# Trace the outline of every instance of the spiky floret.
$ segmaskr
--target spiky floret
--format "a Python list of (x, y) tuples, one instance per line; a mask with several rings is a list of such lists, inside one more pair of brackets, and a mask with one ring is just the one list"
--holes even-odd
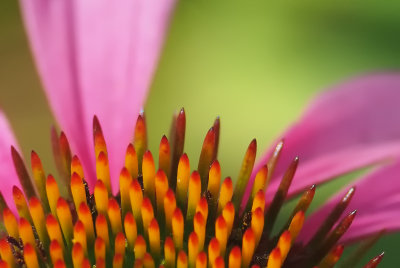
[[(59, 186), (52, 175), (46, 175), (39, 157), (34, 151), (31, 155), (33, 181), (30, 176), (18, 152), (12, 147), (12, 156), (24, 191), (14, 186), (13, 195), (18, 214), (14, 215), (1, 197), (2, 221), (8, 234), (0, 242), (0, 267), (26, 266), (32, 268), (50, 265), (57, 267), (149, 267), (250, 267), (334, 267), (343, 252), (343, 245), (337, 243), (350, 226), (356, 214), (352, 212), (337, 223), (355, 193), (353, 187), (335, 208), (307, 244), (295, 242), (305, 221), (305, 214), (314, 196), (315, 190), (314, 185), (304, 192), (285, 225), (277, 233), (273, 231), (278, 214), (285, 201), (299, 161), (296, 157), (288, 168), (272, 201), (266, 204), (265, 192), (283, 147), (283, 142), (279, 143), (270, 160), (256, 174), (249, 199), (243, 202), (244, 191), (248, 184), (255, 162), (257, 142), (252, 140), (246, 152), (235, 186), (230, 176), (221, 181), (221, 167), (217, 159), (220, 125), (219, 117), (207, 133), (202, 147), (197, 170), (191, 171), (189, 159), (184, 152), (186, 117), (183, 109), (174, 116), (169, 140), (163, 135), (159, 148), (158, 171), (152, 153), (147, 150), (147, 133), (145, 117), (141, 113), (137, 120), (134, 143), (128, 145), (125, 158), (125, 166), (121, 168), (119, 189), (112, 189), (109, 169), (107, 148), (100, 124), (95, 116), (93, 123), (93, 131), (97, 180), (91, 193), (78, 157), (72, 154), (66, 137), (62, 132), (59, 137), (52, 128), (52, 144), (57, 167), (67, 191), (62, 196)], [(366, 267), (376, 267), (384, 255), (379, 255), (370, 261)], [(359, 254), (364, 253), (380, 235), (360, 247)], [(346, 262), (354, 264), (355, 257)]]

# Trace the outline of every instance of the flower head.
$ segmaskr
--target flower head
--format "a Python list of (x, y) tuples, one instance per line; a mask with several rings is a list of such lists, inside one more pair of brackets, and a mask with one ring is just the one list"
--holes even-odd
[[(3, 199), (3, 221), (7, 234), (0, 242), (0, 252), (5, 266), (25, 265), (29, 267), (39, 267), (40, 262), (59, 267), (67, 266), (82, 267), (92, 266), (123, 267), (139, 266), (190, 267), (248, 267), (252, 265), (259, 267), (332, 267), (339, 259), (343, 251), (343, 244), (337, 242), (348, 230), (356, 216), (356, 211), (352, 211), (340, 219), (353, 197), (355, 189), (351, 188), (331, 210), (317, 231), (306, 244), (297, 239), (303, 227), (307, 210), (313, 199), (316, 187), (312, 186), (304, 192), (284, 225), (276, 226), (277, 216), (286, 199), (300, 160), (296, 156), (287, 168), (271, 201), (266, 203), (265, 193), (281, 155), (284, 142), (280, 142), (269, 160), (256, 173), (248, 200), (243, 197), (254, 167), (257, 148), (256, 140), (251, 141), (246, 152), (235, 184), (230, 177), (221, 179), (221, 167), (217, 159), (221, 119), (217, 118), (205, 137), (196, 171), (183, 150), (185, 135), (186, 116), (183, 109), (174, 116), (170, 137), (163, 136), (160, 143), (158, 158), (147, 150), (146, 125), (144, 115), (140, 114), (136, 122), (134, 142), (127, 146), (124, 165), (119, 174), (119, 188), (114, 190), (110, 174), (108, 150), (100, 123), (96, 116), (93, 121), (93, 137), (97, 179), (91, 192), (80, 159), (70, 152), (67, 137), (63, 133), (53, 136), (54, 151), (60, 173), (64, 175), (63, 185), (69, 189), (64, 196), (60, 194), (60, 187), (52, 175), (46, 176), (40, 159), (34, 151), (31, 156), (33, 180), (29, 175), (17, 151), (13, 149), (13, 159), (23, 190), (14, 185), (12, 195), (19, 215), (13, 214)], [(382, 256), (378, 256), (372, 263), (379, 263)]]
[[(135, 126), (134, 120), (143, 104), (154, 70), (174, 1), (123, 1), (117, 5), (111, 1), (77, 1), (21, 0), (24, 19), (40, 75), (52, 109), (66, 135), (52, 132), (53, 149), (61, 180), (57, 181), (50, 175), (46, 176), (40, 159), (34, 151), (31, 156), (33, 180), (26, 169), (6, 120), (0, 113), (0, 158), (0, 173), (3, 197), (0, 201), (7, 238), (0, 241), (1, 266), (26, 265), (33, 268), (47, 262), (57, 267), (120, 266), (129, 265), (151, 267), (159, 263), (169, 266), (248, 266), (252, 264), (270, 267), (289, 266), (332, 267), (342, 255), (344, 243), (374, 235), (359, 248), (361, 253), (382, 235), (383, 230), (392, 231), (400, 229), (400, 221), (392, 217), (400, 202), (397, 197), (399, 161), (369, 175), (358, 184), (356, 192), (362, 193), (350, 203), (356, 190), (351, 188), (333, 198), (304, 224), (305, 213), (313, 198), (316, 184), (352, 170), (398, 158), (400, 150), (400, 128), (394, 122), (398, 113), (398, 74), (386, 74), (367, 77), (342, 85), (339, 90), (327, 93), (316, 101), (302, 118), (277, 142), (255, 167), (256, 140), (250, 143), (238, 177), (221, 179), (221, 167), (216, 159), (219, 141), (219, 118), (206, 135), (196, 172), (184, 152), (185, 126), (185, 112), (176, 114), (170, 137), (161, 139), (158, 161), (147, 149), (145, 116), (140, 115)], [(285, 200), (302, 193), (298, 204), (283, 226), (275, 226), (277, 216)], [(369, 199), (370, 189), (378, 184), (383, 176), (390, 181), (373, 195), (378, 202)], [(383, 259), (379, 254), (366, 267), (374, 267)], [(136, 139), (124, 151), (134, 130)], [(9, 145), (15, 145), (9, 158)], [(346, 263), (354, 264), (351, 257)], [(99, 117), (92, 121), (93, 113)]]

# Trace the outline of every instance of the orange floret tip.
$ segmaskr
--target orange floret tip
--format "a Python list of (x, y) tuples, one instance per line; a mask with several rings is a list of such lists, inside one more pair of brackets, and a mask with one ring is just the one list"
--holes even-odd
[(225, 263), (223, 258), (222, 256), (218, 256), (214, 261), (214, 263), (213, 267), (216, 268), (223, 268), (225, 267)]
[(8, 268), (12, 266), (9, 266), (7, 262), (3, 260), (0, 260), (0, 268)]
[(175, 267), (175, 261), (176, 255), (174, 243), (171, 237), (166, 237), (164, 244), (164, 251), (165, 263), (166, 267)]
[(196, 266), (194, 267), (199, 268), (206, 268), (207, 266), (207, 254), (205, 252), (201, 252), (197, 255), (196, 262)]
[(143, 268), (143, 260), (141, 259), (135, 259), (135, 261), (133, 267), (136, 268)]
[(148, 230), (149, 242), (150, 247), (150, 251), (153, 256), (158, 259), (160, 256), (161, 249), (160, 240), (160, 231), (158, 223), (156, 219), (154, 218), (153, 218), (150, 223)]
[(12, 191), (14, 202), (16, 206), (19, 216), (31, 220), (30, 215), (27, 203), (22, 191), (17, 187), (15, 186), (13, 186)]
[(151, 221), (154, 217), (154, 212), (152, 204), (149, 198), (147, 198), (147, 197), (143, 199), (141, 210), (142, 217), (144, 230), (147, 232), (148, 227)]
[(204, 220), (207, 220), (208, 216), (208, 212), (209, 212), (207, 199), (204, 197), (202, 197), (198, 203), (196, 209), (196, 213), (199, 212), (203, 215)]
[(222, 256), (224, 256), (228, 237), (228, 230), (226, 222), (223, 216), (222, 215), (218, 217), (215, 223), (215, 236), (217, 239), (220, 245), (220, 251)]
[(155, 263), (153, 258), (150, 253), (145, 253), (145, 255), (143, 257), (143, 263), (144, 267), (148, 267), (150, 268), (154, 267), (155, 268)]
[(49, 174), (46, 181), (46, 191), (49, 204), (51, 213), (53, 213), (54, 215), (58, 214), (56, 212), (56, 207), (58, 199), (60, 196), (59, 188), (55, 179), (54, 178), (51, 174)]
[(258, 208), (252, 212), (251, 227), (254, 233), (255, 238), (255, 242), (256, 246), (258, 245), (259, 241), (260, 241), (264, 226), (264, 213), (262, 209), (260, 208)]
[(114, 252), (116, 254), (120, 254), (123, 258), (125, 254), (125, 242), (126, 242), (124, 234), (121, 232), (119, 232), (115, 237), (115, 244), (114, 242), (115, 247)]
[(269, 256), (268, 262), (267, 264), (267, 268), (277, 268), (281, 267), (282, 263), (282, 259), (281, 252), (279, 248), (276, 248), (272, 250)]
[(97, 237), (95, 241), (95, 256), (96, 260), (102, 259), (103, 260), (105, 259), (106, 249), (106, 245), (103, 239), (99, 237)]
[(96, 157), (99, 156), (100, 152), (104, 152), (107, 156), (107, 150), (105, 141), (100, 123), (98, 120), (97, 116), (94, 116), (93, 121), (93, 134), (95, 151), (95, 155)]
[(265, 194), (263, 190), (259, 190), (256, 194), (253, 200), (251, 211), (253, 211), (257, 209), (257, 208), (261, 208), (264, 212), (265, 206)]
[(97, 159), (98, 162), (104, 165), (106, 165), (107, 164), (108, 166), (108, 158), (105, 152), (101, 151), (98, 156)]
[(164, 171), (160, 169), (156, 174), (155, 179), (155, 185), (157, 204), (157, 209), (159, 217), (159, 218), (163, 217), (164, 207), (164, 198), (169, 188), (168, 184), (168, 180), (166, 175)]
[(49, 250), (50, 252), (50, 256), (53, 264), (57, 263), (58, 260), (60, 260), (64, 261), (63, 250), (61, 246), (57, 240), (52, 240), (50, 244)]
[(60, 246), (64, 245), (63, 239), (60, 228), (56, 219), (52, 214), (48, 214), (46, 218), (46, 225), (47, 231), (51, 241), (56, 240)]
[(73, 229), (73, 221), (71, 212), (68, 204), (64, 199), (60, 197), (57, 202), (57, 209), (56, 209), (60, 225), (65, 238), (67, 240), (67, 244), (70, 245), (72, 237)]
[(140, 113), (138, 117), (136, 122), (134, 134), (134, 147), (136, 151), (138, 159), (138, 163), (139, 173), (142, 173), (142, 161), (144, 152), (147, 150), (147, 135), (146, 124), (145, 120), (144, 113)]
[(144, 236), (139, 235), (136, 240), (135, 242), (134, 249), (135, 258), (138, 259), (142, 259), (144, 255), (146, 252), (146, 242), (143, 237)]
[[(184, 207), (187, 201), (187, 194), (189, 182), (190, 172), (190, 165), (188, 157), (186, 153), (185, 153), (180, 157), (177, 169), (176, 188), (177, 199), (178, 203), (181, 208), (185, 208)], [(171, 188), (175, 185), (173, 181), (171, 181)], [(169, 179), (172, 180), (172, 178)]]
[(90, 244), (94, 243), (95, 236), (93, 222), (92, 215), (89, 208), (85, 203), (81, 203), (78, 209), (78, 217), (80, 221), (84, 224), (86, 234), (89, 245)]
[(8, 234), (8, 235), (18, 239), (19, 237), (18, 229), (18, 225), (17, 220), (15, 216), (10, 209), (6, 207), (6, 208), (3, 209), (3, 221)]
[(199, 239), (196, 233), (194, 232), (193, 232), (189, 235), (188, 244), (188, 249), (189, 261), (189, 265), (192, 267), (194, 267), (196, 263), (196, 259), (199, 251)]
[(241, 251), (240, 247), (236, 246), (232, 248), (229, 255), (229, 267), (232, 268), (239, 268), (241, 265)]
[(194, 227), (194, 231), (195, 231), (199, 239), (199, 250), (202, 250), (204, 246), (205, 237), (206, 227), (206, 221), (203, 216), (201, 212), (197, 212), (195, 215), (193, 222)]
[(84, 223), (83, 225), (82, 221), (79, 220), (75, 223), (74, 228), (74, 243), (79, 243), (86, 255), (87, 251), (87, 240), (85, 228)]
[(64, 198), (60, 197), (57, 201), (57, 209), (61, 211), (62, 210), (63, 212), (70, 211), (69, 208), (69, 206), (67, 202)]
[(29, 201), (29, 208), (30, 212), (33, 222), (35, 228), (40, 240), (45, 244), (47, 245), (49, 241), (48, 240), (47, 232), (46, 232), (44, 211), (41, 203), (38, 198), (34, 197), (31, 197)]
[(296, 213), (292, 220), (288, 229), (291, 234), (293, 242), (296, 239), (302, 228), (304, 223), (305, 217), (305, 215), (303, 211), (300, 211)]
[(121, 216), (120, 208), (118, 203), (114, 198), (110, 198), (108, 204), (108, 217), (111, 224), (111, 229), (113, 234), (116, 235), (117, 233), (122, 231), (122, 227)]
[(132, 178), (137, 178), (138, 176), (138, 159), (135, 148), (134, 148), (133, 144), (130, 143), (127, 148), (125, 158), (125, 166), (128, 170), (130, 173)]
[(192, 175), (191, 175), (189, 180), (188, 197), (188, 203), (187, 214), (186, 216), (187, 220), (192, 220), (196, 211), (197, 204), (198, 204), (201, 197), (201, 189), (202, 189), (201, 185), (201, 181), (199, 173), (197, 171), (193, 171)]
[(252, 228), (248, 228), (245, 232), (242, 239), (242, 267), (248, 267), (253, 257), (254, 252), (256, 244), (254, 230), (253, 232)]
[(285, 260), (288, 253), (291, 247), (292, 242), (292, 238), (290, 232), (287, 230), (283, 232), (278, 241), (277, 247), (280, 249), (281, 254), (282, 262)]
[(120, 254), (115, 254), (113, 258), (113, 263), (112, 267), (115, 268), (122, 268), (123, 266), (123, 256)]
[(91, 268), (91, 264), (89, 260), (87, 258), (83, 258), (85, 259), (82, 261), (82, 268)]
[(109, 193), (111, 193), (112, 192), (111, 185), (110, 173), (109, 168), (109, 164), (107, 156), (105, 152), (101, 151), (96, 159), (96, 174), (98, 179), (103, 181)]
[(77, 209), (79, 207), (81, 203), (85, 203), (86, 205), (86, 197), (85, 186), (84, 186), (82, 178), (76, 173), (73, 173), (71, 177), (71, 191), (73, 198), (75, 206)]
[(220, 254), (220, 245), (217, 239), (215, 237), (213, 238), (212, 238), (208, 246), (208, 251), (209, 265), (211, 266), (213, 265), (215, 260)]
[(232, 202), (228, 202), (223, 209), (222, 214), (226, 222), (228, 231), (228, 238), (230, 234), (231, 233), (235, 217), (235, 209)]
[(222, 210), (227, 203), (231, 201), (233, 193), (233, 185), (232, 181), (230, 177), (227, 177), (222, 183), (219, 197), (218, 206), (218, 213), (219, 215), (222, 211)]
[(97, 258), (96, 261), (96, 268), (106, 268), (106, 263), (104, 258)]
[(4, 239), (0, 239), (0, 255), (2, 260), (10, 267), (15, 267), (15, 261), (13, 253), (13, 251), (10, 244), (8, 243), (6, 238), (2, 238)]
[(71, 163), (71, 174), (76, 173), (78, 174), (80, 178), (82, 178), (84, 177), (83, 168), (81, 163), (78, 157), (79, 156), (74, 155), (72, 158)]
[(31, 166), (33, 171), (35, 172), (37, 170), (39, 171), (43, 171), (43, 168), (42, 163), (39, 157), (36, 152), (32, 150), (31, 153)]
[(128, 170), (124, 167), (121, 171), (119, 181), (120, 192), (120, 196), (121, 200), (120, 200), (122, 212), (123, 218), (127, 212), (132, 210), (131, 209), (131, 205), (129, 191), (129, 187), (132, 181), (132, 178)]
[(132, 213), (128, 212), (125, 217), (124, 220), (124, 227), (127, 240), (128, 244), (128, 248), (132, 250), (134, 246), (135, 241), (137, 236), (137, 227), (136, 222), (134, 218)]
[(26, 243), (24, 246), (23, 254), (24, 256), (25, 263), (27, 266), (27, 268), (38, 268), (39, 266), (39, 265), (35, 249), (32, 245), (34, 245), (35, 244)]
[(48, 204), (46, 192), (46, 178), (42, 163), (38, 155), (33, 151), (31, 151), (31, 165), (34, 181), (40, 197), (47, 210)]
[(176, 248), (180, 250), (183, 246), (183, 239), (184, 223), (183, 216), (181, 211), (178, 207), (174, 212), (172, 218), (172, 230), (174, 243)]
[(39, 208), (40, 207), (41, 209), (42, 205), (39, 200), (40, 199), (38, 199), (35, 197), (31, 197), (29, 200), (29, 207), (35, 209)]
[(64, 261), (60, 259), (56, 261), (54, 265), (54, 268), (65, 268), (66, 266)]
[(74, 267), (81, 267), (83, 261), (85, 256), (85, 254), (84, 250), (82, 246), (79, 242), (75, 242), (72, 249), (72, 259)]
[(151, 200), (154, 205), (155, 203), (155, 172), (156, 174), (155, 167), (153, 157), (150, 151), (146, 151), (143, 157), (142, 169), (143, 181), (144, 192), (147, 197)]
[(138, 116), (135, 127), (135, 136), (134, 134), (135, 145), (136, 151), (137, 149), (137, 143), (141, 143), (141, 146), (147, 145), (147, 134), (145, 118), (144, 113), (142, 113), (138, 115)]
[(109, 246), (109, 235), (107, 221), (105, 216), (101, 214), (99, 214), (96, 219), (96, 220), (95, 224), (96, 228), (97, 237), (100, 237), (105, 243), (108, 248)]
[(214, 160), (210, 167), (208, 185), (208, 191), (210, 192), (212, 200), (216, 201), (218, 197), (219, 187), (220, 189), (221, 173), (221, 168), (218, 160)]
[(107, 189), (105, 185), (102, 180), (97, 180), (97, 181), (94, 188), (94, 196), (96, 204), (96, 207), (98, 212), (103, 214), (107, 214), (108, 206), (108, 193)]
[(35, 245), (35, 239), (32, 228), (31, 224), (25, 219), (24, 218), (20, 218), (19, 220), (19, 224), (18, 226), (20, 238), (21, 238), (24, 244), (28, 243), (32, 245)]
[(129, 188), (129, 193), (131, 202), (132, 212), (132, 213), (138, 225), (139, 228), (142, 224), (142, 218), (141, 211), (143, 199), (143, 195), (141, 187), (138, 181), (139, 180), (133, 179)]
[(255, 177), (252, 190), (252, 197), (254, 198), (257, 193), (261, 190), (264, 192), (266, 187), (267, 187), (267, 183), (268, 169), (267, 165), (264, 165), (264, 166), (260, 168)]
[(176, 201), (175, 197), (174, 192), (172, 189), (168, 189), (164, 197), (164, 210), (166, 226), (167, 232), (171, 231), (172, 225), (172, 215), (176, 208)]
[(187, 256), (185, 252), (186, 251), (181, 250), (178, 254), (177, 261), (177, 268), (181, 268), (188, 267), (188, 261)]

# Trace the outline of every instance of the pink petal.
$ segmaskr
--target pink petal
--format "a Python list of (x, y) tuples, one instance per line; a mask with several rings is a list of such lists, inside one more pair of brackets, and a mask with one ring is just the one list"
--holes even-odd
[(61, 1), (47, 0), (21, 0), (23, 14), (41, 78), (52, 108), (62, 128), (69, 138), (73, 150), (80, 158), (84, 165), (86, 175), (91, 183), (95, 180), (94, 169), (94, 153), (92, 133), (92, 121), (95, 114), (99, 117), (107, 143), (111, 173), (115, 190), (118, 183), (118, 176), (123, 163), (125, 149), (132, 138), (136, 118), (144, 102), (159, 55), (170, 16), (175, 0), (122, 0), (117, 2), (110, 0)]
[(14, 146), (18, 151), (18, 145), (15, 138), (12, 130), (5, 116), (0, 109), (0, 174), (1, 192), (10, 209), (15, 213), (16, 209), (13, 199), (12, 192), (12, 187), (15, 185), (21, 189), (22, 189), (14, 166), (11, 154), (11, 146)]
[[(334, 87), (330, 90), (323, 93), (314, 100), (300, 119), (282, 136), (285, 140), (284, 148), (266, 195), (271, 199), (279, 184), (283, 173), (295, 156), (299, 156), (300, 162), (298, 169), (289, 192), (290, 197), (314, 183), (320, 183), (361, 167), (392, 158), (400, 154), (400, 124), (398, 124), (398, 116), (400, 112), (400, 73), (386, 73), (360, 77), (346, 82)], [(272, 150), (271, 148), (258, 163), (255, 171), (265, 164)]]
[[(388, 232), (396, 231), (400, 230), (400, 174), (400, 161), (389, 166), (385, 166), (355, 183), (356, 187), (356, 191), (354, 196), (343, 216), (357, 209), (357, 215), (350, 228), (342, 238), (341, 241), (345, 243), (351, 242), (360, 238), (374, 234), (384, 229)], [(336, 204), (348, 189), (346, 189), (333, 197), (307, 220), (302, 231), (300, 239), (305, 242), (312, 236)]]

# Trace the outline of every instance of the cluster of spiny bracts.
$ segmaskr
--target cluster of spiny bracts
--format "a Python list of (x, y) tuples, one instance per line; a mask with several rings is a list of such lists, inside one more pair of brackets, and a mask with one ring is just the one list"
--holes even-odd
[[(152, 153), (147, 150), (147, 133), (144, 115), (139, 116), (136, 125), (134, 142), (127, 147), (125, 162), (119, 177), (119, 193), (113, 196), (106, 145), (99, 122), (94, 118), (94, 138), (97, 180), (92, 194), (85, 180), (82, 166), (77, 156), (72, 156), (66, 137), (62, 132), (59, 137), (53, 129), (52, 137), (55, 159), (62, 178), (59, 183), (65, 184), (66, 193), (62, 196), (56, 180), (50, 174), (46, 177), (40, 159), (33, 151), (31, 157), (33, 180), (29, 175), (19, 154), (12, 148), (13, 158), (24, 192), (14, 186), (13, 195), (18, 213), (18, 219), (1, 199), (3, 221), (6, 233), (0, 243), (1, 267), (25, 266), (29, 268), (44, 267), (143, 267), (269, 267), (333, 267), (339, 259), (344, 246), (336, 243), (349, 227), (355, 215), (355, 211), (337, 223), (354, 192), (353, 188), (335, 208), (308, 244), (294, 243), (304, 223), (305, 213), (313, 198), (315, 190), (314, 185), (303, 194), (288, 221), (277, 234), (273, 235), (272, 231), (278, 214), (284, 202), (298, 163), (297, 157), (288, 168), (272, 201), (266, 205), (265, 192), (283, 145), (279, 144), (269, 162), (257, 172), (248, 201), (241, 207), (244, 193), (253, 169), (256, 153), (256, 140), (250, 142), (234, 188), (231, 178), (227, 177), (221, 182), (221, 168), (216, 158), (218, 148), (220, 123), (218, 118), (205, 137), (197, 170), (192, 172), (187, 155), (183, 153), (186, 120), (183, 109), (174, 116), (170, 141), (164, 136), (160, 142), (157, 172)], [(383, 256), (377, 256), (366, 267), (376, 267)]]

